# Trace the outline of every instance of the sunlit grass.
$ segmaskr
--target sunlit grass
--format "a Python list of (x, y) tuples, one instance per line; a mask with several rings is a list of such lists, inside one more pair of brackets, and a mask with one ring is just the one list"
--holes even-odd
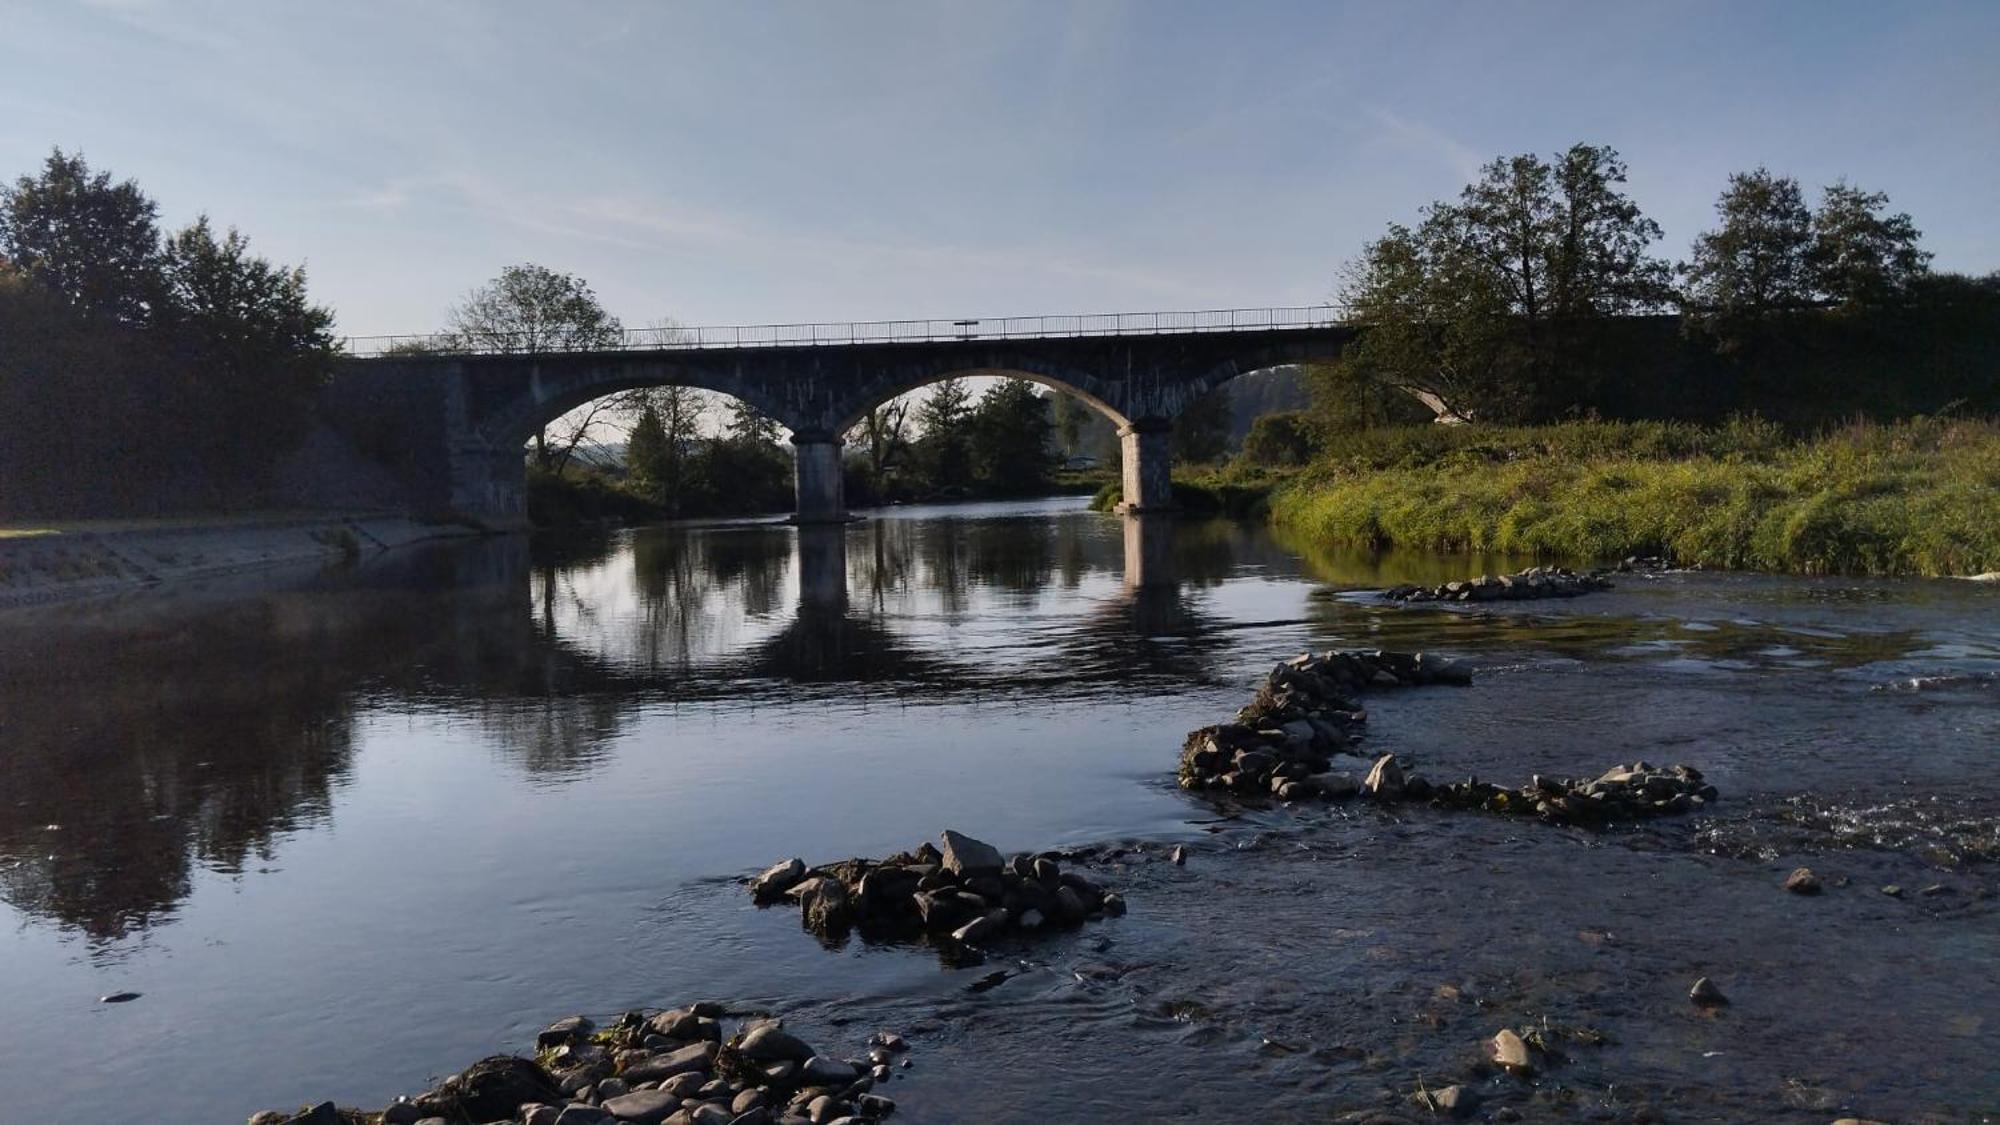
[(2000, 426), (1990, 421), (1920, 419), (1888, 425), (1858, 423), (1808, 439), (1792, 440), (1754, 421), (1707, 429), (1670, 423), (1594, 423), (1503, 429), (1423, 427), (1355, 435), (1335, 444), (1314, 466), (1272, 496), (1272, 518), (1295, 532), (1320, 541), (1451, 551), (1491, 551), (1568, 560), (1613, 559), (1635, 554), (1666, 554), (1683, 564), (1804, 573), (1967, 575), (2000, 568)]

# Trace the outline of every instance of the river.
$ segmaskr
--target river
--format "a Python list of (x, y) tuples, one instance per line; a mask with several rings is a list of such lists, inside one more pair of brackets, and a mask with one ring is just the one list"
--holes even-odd
[[(840, 532), (752, 524), (416, 547), (331, 573), (258, 576), (0, 616), (0, 1122), (224, 1122), (325, 1097), (374, 1107), (494, 1051), (524, 1051), (554, 1017), (714, 998), (769, 1007), (814, 1038), (842, 1042), (875, 1025), (911, 1034), (915, 1064), (886, 1088), (906, 1121), (1324, 1120), (1349, 1109), (1411, 1113), (1410, 1092), (1461, 1081), (1533, 1120), (1826, 1120), (2000, 1111), (2000, 589), (1971, 583), (1681, 573), (1622, 577), (1614, 590), (1565, 601), (1404, 609), (1373, 596), (1385, 584), (1457, 578), (1517, 561), (1302, 551), (1234, 523), (1128, 526), (1059, 501), (880, 511)], [(1435, 779), (1593, 773), (1633, 759), (1696, 764), (1723, 794), (1708, 814), (1598, 832), (1418, 806), (1219, 810), (1171, 783), (1183, 733), (1231, 715), (1274, 662), (1306, 649), (1360, 646), (1441, 651), (1473, 663), (1476, 684), (1370, 695), (1367, 749), (1402, 753)], [(813, 862), (909, 849), (948, 826), (1014, 850), (1121, 843), (1095, 874), (1127, 894), (1130, 915), (1020, 947), (1017, 960), (951, 969), (926, 949), (861, 942), (826, 950), (784, 909), (755, 909), (735, 879), (791, 854)], [(1501, 1027), (1542, 1022), (1594, 1032), (1530, 1081), (1476, 1072), (1480, 1042)], [(1733, 1003), (1706, 1013), (1686, 998), (1705, 974)], [(1829, 884), (1817, 898), (1779, 888), (1800, 863)]]

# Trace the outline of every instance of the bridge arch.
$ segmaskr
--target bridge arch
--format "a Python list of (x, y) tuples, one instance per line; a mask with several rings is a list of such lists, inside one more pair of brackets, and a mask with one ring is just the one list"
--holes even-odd
[(478, 422), (478, 434), (483, 441), (499, 449), (519, 448), (550, 423), (589, 402), (628, 391), (659, 386), (681, 386), (738, 399), (790, 429), (798, 429), (796, 422), (787, 416), (787, 404), (770, 398), (761, 386), (704, 365), (655, 361), (609, 364), (601, 369), (583, 368), (544, 377), (540, 372), (531, 372), (524, 391), (499, 404)]
[(830, 429), (837, 434), (845, 434), (862, 421), (870, 411), (912, 392), (955, 378), (982, 378), (1021, 379), (1079, 399), (1092, 407), (1121, 429), (1129, 426), (1132, 420), (1105, 399), (1104, 388), (1091, 386), (1097, 381), (1076, 373), (1052, 373), (1015, 367), (972, 367), (948, 369), (916, 377), (909, 377), (887, 382), (886, 386), (870, 386), (857, 402), (846, 405), (846, 413), (840, 416)]

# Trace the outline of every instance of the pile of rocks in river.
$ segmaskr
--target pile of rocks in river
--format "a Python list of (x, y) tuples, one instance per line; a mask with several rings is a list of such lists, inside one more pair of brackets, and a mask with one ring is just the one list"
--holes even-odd
[(291, 1114), (269, 1111), (252, 1116), (248, 1125), (452, 1125), (463, 1122), (538, 1125), (851, 1125), (878, 1120), (894, 1112), (894, 1100), (872, 1091), (892, 1078), (892, 1062), (907, 1066), (907, 1043), (895, 1033), (877, 1032), (865, 1057), (845, 1058), (819, 1052), (772, 1019), (752, 1019), (727, 1035), (720, 1004), (699, 1003), (656, 1014), (628, 1012), (602, 1031), (582, 1015), (558, 1021), (539, 1035), (538, 1061), (502, 1055), (484, 1059), (421, 1096), (399, 1100), (378, 1114), (338, 1109), (328, 1102)]
[(1598, 824), (1694, 811), (1717, 798), (1717, 790), (1692, 766), (1656, 767), (1642, 760), (1585, 780), (1534, 775), (1527, 784), (1508, 789), (1472, 778), (1454, 784), (1435, 784), (1410, 772), (1394, 754), (1353, 758), (1353, 772), (1336, 769), (1336, 758), (1351, 753), (1352, 734), (1366, 718), (1348, 695), (1365, 687), (1439, 683), (1467, 685), (1472, 677), (1464, 666), (1426, 654), (1331, 651), (1302, 655), (1275, 667), (1233, 723), (1200, 728), (1188, 735), (1180, 758), (1179, 783), (1183, 789), (1294, 801), (1362, 797), (1379, 802), (1427, 801), (1440, 807), (1534, 816), (1553, 823)]
[(791, 900), (801, 908), (803, 926), (824, 940), (838, 941), (856, 927), (867, 937), (893, 939), (927, 937), (956, 949), (975, 948), (1003, 933), (1080, 925), (1088, 919), (1124, 914), (1124, 900), (1073, 871), (1063, 871), (1055, 854), (1019, 854), (1007, 859), (994, 846), (947, 829), (936, 846), (926, 842), (914, 850), (878, 860), (852, 859), (809, 869), (798, 857), (781, 861), (751, 880), (750, 893), (759, 905)]
[(1514, 574), (1485, 575), (1475, 579), (1449, 582), (1437, 586), (1401, 585), (1385, 590), (1382, 597), (1401, 602), (1492, 602), (1575, 596), (1612, 587), (1606, 570), (1579, 572), (1559, 567), (1532, 567)]
[(1595, 779), (1553, 778), (1535, 774), (1527, 785), (1509, 789), (1472, 779), (1450, 785), (1427, 787), (1427, 795), (1435, 805), (1521, 815), (1533, 815), (1552, 823), (1589, 825), (1693, 812), (1718, 798), (1718, 792), (1693, 766), (1656, 767), (1642, 760), (1629, 765), (1618, 765)]
[(1351, 796), (1364, 786), (1354, 776), (1333, 771), (1334, 758), (1351, 747), (1353, 733), (1365, 722), (1365, 714), (1350, 698), (1363, 689), (1434, 684), (1470, 685), (1472, 673), (1463, 665), (1431, 654), (1334, 650), (1319, 654), (1303, 654), (1275, 667), (1233, 722), (1192, 731), (1183, 746), (1179, 775), (1181, 788), (1219, 790), (1248, 795), (1272, 795), (1284, 800)]

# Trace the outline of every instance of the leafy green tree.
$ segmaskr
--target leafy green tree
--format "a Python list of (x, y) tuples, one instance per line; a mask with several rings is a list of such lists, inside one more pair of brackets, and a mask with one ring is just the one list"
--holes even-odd
[(1186, 463), (1213, 462), (1223, 457), (1228, 450), (1231, 407), (1226, 388), (1219, 388), (1190, 403), (1173, 421), (1172, 444), (1174, 459)]
[(1661, 231), (1622, 191), (1626, 167), (1611, 148), (1579, 144), (1549, 161), (1531, 153), (1493, 161), (1454, 203), (1433, 203), (1416, 229), (1395, 225), (1350, 267), (1342, 294), (1356, 318), (1371, 328), (1350, 353), (1359, 370), (1417, 395), (1444, 417), (1520, 417), (1554, 413), (1575, 401), (1583, 376), (1593, 323), (1601, 318), (1660, 307), (1671, 293), (1669, 267), (1649, 254)]
[(662, 481), (672, 475), (668, 435), (658, 409), (649, 401), (643, 405), (627, 436), (625, 456), (628, 477), (633, 487), (643, 495), (657, 499), (663, 494)]
[(1302, 414), (1316, 442), (1330, 435), (1396, 425), (1413, 425), (1433, 420), (1435, 413), (1419, 399), (1385, 379), (1372, 377), (1362, 365), (1350, 358), (1334, 362), (1310, 365), (1302, 373), (1311, 406)]
[(1057, 442), (1065, 458), (1077, 457), (1086, 414), (1091, 408), (1068, 392), (1056, 391), (1051, 402), (1052, 418)]
[(1816, 288), (1828, 300), (1848, 310), (1883, 306), (1901, 300), (1916, 280), (1927, 273), (1932, 254), (1919, 248), (1920, 233), (1907, 213), (1886, 214), (1887, 194), (1865, 191), (1842, 182), (1826, 188), (1812, 222), (1813, 242), (1808, 256)]
[[(624, 341), (622, 324), (605, 310), (585, 280), (531, 263), (506, 267), (498, 277), (470, 293), (448, 313), (448, 333), (457, 347), (487, 352), (533, 353), (615, 347)], [(608, 403), (601, 399), (551, 422), (535, 436), (535, 463), (546, 471), (559, 472), (607, 417), (633, 407), (629, 398)]]
[(1690, 314), (1724, 325), (1810, 306), (1816, 297), (1814, 272), (1810, 260), (1813, 243), (1812, 215), (1798, 182), (1760, 167), (1751, 172), (1734, 174), (1716, 204), (1719, 226), (1696, 237), (1691, 259), (1680, 268)]
[(1265, 413), (1254, 420), (1244, 442), (1242, 455), (1250, 464), (1273, 466), (1302, 465), (1310, 459), (1315, 447), (1311, 423), (1304, 411)]
[(190, 376), (217, 417), (202, 433), (211, 458), (230, 471), (245, 469), (296, 440), (303, 432), (310, 394), (327, 379), (337, 351), (331, 310), (310, 303), (303, 267), (281, 267), (250, 253), (247, 239), (233, 228), (218, 238), (205, 215), (167, 240), (162, 251), (164, 286), (159, 325), (190, 356)]
[(778, 444), (780, 427), (776, 421), (742, 400), (731, 400), (727, 434), (735, 440), (770, 446)]
[(1028, 492), (1047, 483), (1052, 465), (1050, 441), (1053, 426), (1047, 401), (1029, 381), (1010, 377), (990, 386), (969, 417), (967, 425), (972, 470), (976, 479), (998, 493), (1013, 494)]
[(972, 409), (971, 392), (964, 379), (953, 377), (938, 382), (918, 406), (919, 452), (922, 469), (930, 484), (939, 488), (963, 487), (971, 483), (973, 475), (967, 423)]
[(702, 471), (701, 420), (707, 405), (705, 393), (693, 388), (669, 385), (641, 389), (630, 393), (627, 403), (638, 407), (638, 419), (633, 428), (646, 422), (648, 414), (659, 427), (656, 444), (650, 435), (645, 441), (652, 446), (641, 461), (631, 450), (632, 436), (627, 437), (627, 463), (639, 477), (645, 495), (677, 512), (700, 510), (706, 502), (702, 490), (710, 483)]
[(25, 276), (78, 309), (127, 325), (146, 324), (161, 300), (162, 264), (156, 205), (130, 180), (115, 184), (108, 172), (92, 172), (81, 154), (67, 155), (55, 148), (37, 177), (21, 176), (11, 187), (0, 187), (0, 252)]

